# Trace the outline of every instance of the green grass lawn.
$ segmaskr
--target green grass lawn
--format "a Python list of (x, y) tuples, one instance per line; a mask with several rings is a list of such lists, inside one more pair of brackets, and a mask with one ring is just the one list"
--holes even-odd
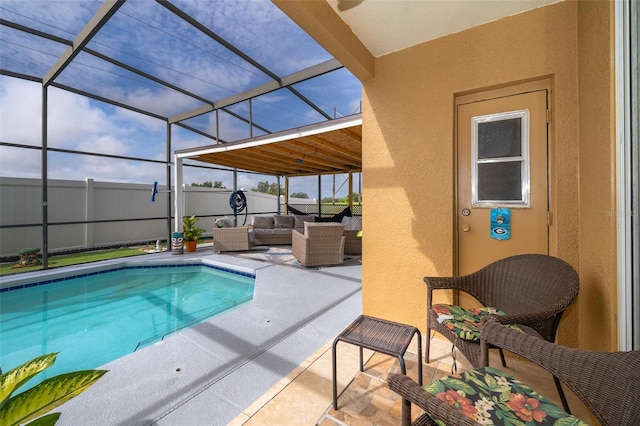
[[(52, 256), (48, 257), (48, 268), (54, 268), (104, 260), (141, 255), (147, 254), (139, 248), (119, 248), (115, 249), (83, 252), (71, 254)], [(42, 269), (42, 265), (18, 268), (13, 268), (15, 263), (6, 263), (0, 264), (0, 275), (6, 275), (24, 272), (35, 271)]]
[[(50, 255), (48, 259), (48, 269), (111, 259), (143, 255), (147, 254), (142, 247), (122, 247), (122, 248), (93, 251), (81, 252), (71, 254), (59, 255)], [(4, 263), (0, 264), (0, 276), (25, 272), (41, 270), (42, 265), (18, 268), (12, 268), (17, 263), (13, 262), (11, 263)], [(199, 240), (197, 244), (212, 243), (213, 241), (210, 237)], [(163, 249), (166, 249), (166, 245), (163, 243)], [(153, 249), (150, 245), (148, 248)]]

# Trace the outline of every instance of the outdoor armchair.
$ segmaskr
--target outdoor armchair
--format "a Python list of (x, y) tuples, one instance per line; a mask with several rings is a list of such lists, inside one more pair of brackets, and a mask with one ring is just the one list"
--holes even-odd
[[(569, 264), (556, 257), (539, 254), (525, 254), (508, 257), (492, 263), (471, 274), (457, 277), (424, 277), (427, 288), (427, 339), (425, 350), (425, 361), (429, 363), (431, 330), (436, 331), (451, 341), (460, 352), (464, 355), (474, 368), (481, 367), (479, 339), (480, 335), (478, 326), (482, 316), (495, 315), (501, 324), (516, 324), (519, 329), (554, 343), (558, 324), (565, 310), (578, 295), (579, 287), (578, 275)], [(466, 310), (454, 305), (433, 304), (434, 290), (452, 290), (465, 292), (479, 301), (483, 308)], [(562, 400), (565, 411), (570, 411), (558, 380), (555, 382)]]
[(343, 235), (344, 226), (340, 224), (328, 223), (317, 223), (305, 222), (304, 230), (303, 234), (295, 230), (292, 231), (292, 254), (301, 264), (307, 267), (340, 264), (344, 262), (344, 252), (345, 238)]
[(250, 227), (246, 226), (241, 226), (237, 227), (227, 227), (221, 228), (213, 227), (213, 239), (214, 241), (213, 248), (215, 252), (236, 251), (244, 251), (249, 250), (251, 246), (250, 235), (249, 236)]
[[(640, 405), (636, 402), (640, 391), (640, 351), (620, 352), (598, 352), (560, 346), (503, 325), (494, 317), (486, 319), (481, 332), (482, 364), (488, 366), (488, 346), (499, 347), (521, 356), (537, 364), (557, 377), (577, 395), (603, 426), (640, 425)], [(402, 410), (411, 410), (411, 403), (418, 405), (425, 413), (412, 424), (417, 425), (435, 425), (434, 419), (439, 419), (447, 425), (477, 425), (484, 415), (478, 409), (474, 410), (468, 401), (458, 400), (453, 403), (451, 399), (443, 398), (447, 388), (470, 386), (481, 393), (468, 392), (465, 396), (478, 400), (483, 396), (489, 401), (502, 401), (484, 413), (494, 415), (498, 409), (504, 417), (524, 422), (523, 416), (529, 416), (553, 422), (564, 417), (566, 424), (585, 424), (563, 414), (559, 407), (547, 405), (549, 401), (535, 392), (530, 395), (541, 404), (529, 404), (529, 412), (513, 410), (528, 387), (507, 374), (488, 367), (463, 372), (459, 381), (450, 381), (451, 377), (446, 377), (423, 387), (418, 386), (409, 376), (397, 374), (389, 377), (388, 386), (403, 398)], [(500, 386), (493, 388), (489, 386), (476, 386), (484, 381), (491, 381), (491, 376), (500, 378)], [(510, 388), (509, 400), (499, 400), (505, 386)], [(409, 420), (402, 426), (408, 426)]]

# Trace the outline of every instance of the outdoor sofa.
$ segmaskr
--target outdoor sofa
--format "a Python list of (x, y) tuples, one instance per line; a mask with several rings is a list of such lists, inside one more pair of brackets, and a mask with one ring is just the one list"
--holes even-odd
[(232, 219), (228, 217), (219, 218), (214, 221), (213, 235), (215, 251), (242, 251), (249, 250), (251, 246), (291, 245), (293, 229), (304, 234), (304, 222), (333, 222), (342, 223), (345, 229), (343, 234), (345, 238), (344, 249), (344, 254), (362, 254), (362, 244), (361, 237), (356, 236), (361, 226), (361, 219), (348, 217), (344, 213), (328, 218), (319, 218), (314, 215), (285, 215), (277, 214), (252, 216), (250, 225), (235, 227)]

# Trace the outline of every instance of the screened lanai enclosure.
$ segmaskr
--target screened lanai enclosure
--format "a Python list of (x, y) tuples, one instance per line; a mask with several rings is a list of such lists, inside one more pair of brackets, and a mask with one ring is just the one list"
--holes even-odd
[[(47, 253), (59, 250), (80, 249), (168, 238), (175, 218), (184, 213), (206, 218), (230, 212), (227, 197), (238, 188), (254, 196), (253, 213), (281, 210), (282, 198), (307, 195), (312, 204), (327, 196), (352, 197), (361, 179), (361, 85), (356, 78), (268, 0), (241, 1), (145, 0), (57, 0), (47, 1), (11, 0), (0, 2), (0, 224), (2, 257), (11, 256), (24, 247), (41, 247), (46, 269)], [(230, 162), (211, 152), (227, 147), (227, 152), (243, 141), (259, 145), (289, 137), (289, 146), (279, 145), (280, 154)], [(262, 183), (281, 185), (286, 182), (283, 197), (265, 198), (266, 194), (250, 192)], [(191, 154), (203, 146), (214, 150), (200, 158)], [(158, 194), (151, 202), (153, 182), (157, 182)], [(185, 201), (175, 198), (175, 192), (185, 193)], [(265, 162), (284, 167), (263, 168)], [(294, 168), (284, 168), (285, 161), (293, 162)]]

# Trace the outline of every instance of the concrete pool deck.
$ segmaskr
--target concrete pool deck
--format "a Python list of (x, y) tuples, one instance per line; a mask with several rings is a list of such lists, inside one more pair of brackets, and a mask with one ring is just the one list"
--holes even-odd
[[(103, 262), (109, 264), (144, 262), (185, 261), (198, 259), (229, 267), (255, 271), (256, 283), (253, 301), (170, 336), (161, 341), (100, 367), (110, 371), (92, 387), (56, 410), (63, 412), (57, 426), (76, 425), (225, 425), (250, 416), (251, 406), (329, 342), (361, 313), (361, 264), (355, 264), (313, 269), (284, 266), (222, 254), (212, 254), (210, 247), (202, 247), (197, 253), (174, 256), (168, 253)], [(86, 269), (86, 265), (74, 269)]]

